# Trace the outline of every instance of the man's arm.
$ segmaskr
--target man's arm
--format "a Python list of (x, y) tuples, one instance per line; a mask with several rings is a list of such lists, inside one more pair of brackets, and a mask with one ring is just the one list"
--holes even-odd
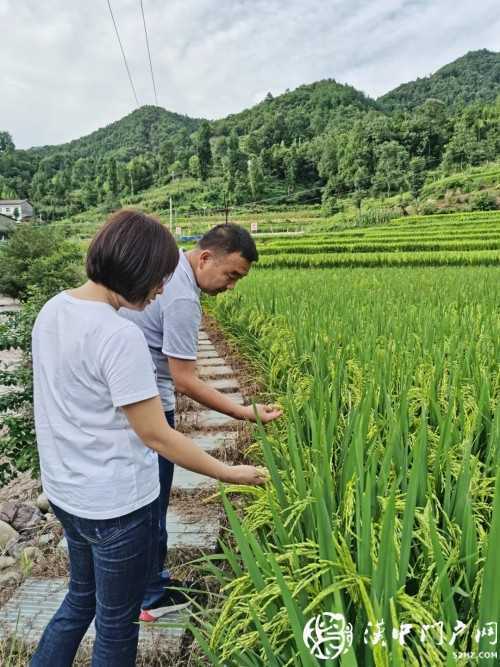
[[(230, 399), (227, 395), (218, 391), (199, 378), (196, 373), (196, 361), (180, 359), (171, 356), (167, 357), (169, 369), (176, 389), (179, 393), (186, 395), (201, 404), (209, 408), (228, 415), (236, 419), (255, 421), (255, 416), (253, 406), (243, 406)], [(281, 416), (282, 412), (273, 406), (257, 404), (256, 407), (260, 418), (263, 423), (269, 422)]]

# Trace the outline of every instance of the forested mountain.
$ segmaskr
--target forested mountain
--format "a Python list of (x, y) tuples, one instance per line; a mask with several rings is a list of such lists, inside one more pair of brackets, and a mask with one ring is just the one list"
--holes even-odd
[(193, 151), (192, 136), (203, 121), (170, 112), (160, 107), (144, 106), (121, 119), (82, 138), (60, 145), (39, 147), (17, 152), (7, 132), (0, 133), (0, 197), (29, 197), (46, 220), (81, 211), (105, 201), (109, 207), (116, 206), (118, 194), (129, 194), (148, 188), (160, 179), (165, 178), (171, 166), (177, 159), (186, 164)]
[(43, 157), (60, 152), (70, 155), (73, 159), (93, 157), (98, 158), (113, 156), (118, 159), (129, 159), (140, 153), (157, 150), (164, 141), (168, 140), (176, 144), (182, 144), (199, 127), (201, 120), (195, 119), (168, 111), (160, 107), (150, 106), (143, 106), (121, 119), (86, 136), (62, 145), (38, 147), (30, 150)]
[(389, 112), (400, 110), (410, 111), (425, 102), (429, 98), (435, 98), (446, 104), (447, 107), (456, 110), (474, 102), (494, 102), (500, 92), (500, 54), (483, 49), (477, 51), (473, 51), (439, 69), (432, 75), (401, 85), (380, 97), (377, 101), (381, 108)]
[[(212, 123), (213, 132), (217, 135), (227, 135), (232, 128), (241, 136), (254, 132), (258, 132), (262, 144), (269, 145), (282, 141), (310, 139), (324, 131), (330, 123), (338, 123), (346, 111), (365, 111), (376, 108), (376, 102), (351, 86), (339, 84), (332, 78), (307, 85), (303, 85), (292, 91), (288, 91), (275, 98), (269, 93), (261, 103), (243, 111)], [(284, 121), (277, 133), (269, 122), (272, 117), (281, 117)]]
[(306, 190), (306, 200), (321, 198), (326, 211), (334, 212), (337, 198), (352, 194), (358, 201), (368, 195), (374, 196), (408, 192), (417, 199), (429, 172), (445, 174), (500, 158), (500, 96), (494, 97), (499, 87), (499, 55), (485, 50), (470, 53), (438, 71), (433, 77), (406, 84), (375, 102), (353, 88), (330, 79), (303, 86), (274, 98), (269, 94), (259, 105), (216, 121), (192, 119), (152, 106), (142, 107), (117, 122), (70, 143), (17, 151), (8, 133), (0, 131), (0, 197), (28, 197), (47, 221), (87, 210), (99, 204), (104, 212), (120, 205), (120, 199), (186, 175), (197, 178), (204, 187), (200, 206), (208, 206), (257, 201), (279, 191), (285, 196)]

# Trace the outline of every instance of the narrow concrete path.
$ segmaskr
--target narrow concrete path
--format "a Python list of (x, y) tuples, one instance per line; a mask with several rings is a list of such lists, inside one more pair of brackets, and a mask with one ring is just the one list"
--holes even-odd
[[(216, 486), (216, 481), (176, 466), (172, 489), (172, 495), (167, 518), (167, 527), (169, 539), (169, 561), (177, 565), (187, 562), (201, 553), (213, 552), (216, 548), (221, 526), (221, 505), (201, 504), (203, 497), (212, 493)], [(66, 578), (41, 579), (27, 578), (0, 611), (0, 636), (15, 633), (30, 643), (37, 643), (48, 621), (60, 604), (67, 587)], [(182, 431), (194, 439), (197, 444), (207, 451), (212, 452), (234, 445), (237, 436), (236, 432), (237, 422), (231, 418), (188, 401), (190, 407), (178, 414), (178, 424)], [(214, 387), (230, 395), (239, 402), (243, 401), (234, 371), (218, 354), (205, 331), (200, 331), (199, 343), (198, 373)], [(141, 626), (139, 644), (139, 654), (146, 658), (153, 650), (166, 654), (174, 660), (179, 656), (184, 632), (178, 628), (162, 628), (154, 624)], [(182, 624), (185, 615), (174, 614), (163, 617), (163, 621)], [(91, 625), (85, 639), (91, 641), (95, 635), (95, 627)], [(58, 547), (64, 551), (68, 549), (64, 538)]]

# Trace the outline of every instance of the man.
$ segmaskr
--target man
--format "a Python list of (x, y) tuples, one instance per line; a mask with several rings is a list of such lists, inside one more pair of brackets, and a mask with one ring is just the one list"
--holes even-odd
[[(168, 422), (173, 428), (175, 424), (175, 391), (184, 394), (209, 408), (241, 420), (255, 421), (253, 406), (240, 405), (199, 378), (196, 373), (198, 334), (202, 316), (200, 298), (202, 292), (213, 296), (235, 287), (238, 281), (247, 275), (253, 262), (259, 258), (252, 236), (243, 228), (234, 224), (220, 224), (208, 231), (193, 250), (181, 253), (178, 266), (161, 295), (142, 312), (121, 309), (120, 314), (133, 321), (143, 330), (156, 368), (158, 388)], [(151, 581), (142, 605), (141, 621), (153, 621), (166, 613), (185, 607), (188, 603), (183, 593), (175, 589), (190, 587), (193, 582), (182, 582), (171, 579), (167, 571), (162, 571)], [(161, 489), (159, 498), (160, 512), (159, 568), (163, 567), (167, 552), (166, 517), (174, 468), (171, 462), (159, 455), (160, 485)], [(261, 421), (265, 423), (280, 417), (281, 412), (273, 407), (259, 404), (256, 408)]]

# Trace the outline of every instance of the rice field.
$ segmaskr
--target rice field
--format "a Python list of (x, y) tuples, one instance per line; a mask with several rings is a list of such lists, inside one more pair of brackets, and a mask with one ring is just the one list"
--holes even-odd
[[(252, 272), (236, 291), (211, 302), (210, 309), (248, 357), (272, 400), (280, 400), (286, 415), (280, 422), (258, 429), (249, 455), (269, 469), (272, 481), (263, 489), (246, 488), (244, 510), (235, 487), (224, 501), (231, 528), (221, 554), (206, 561), (205, 567), (222, 585), (221, 604), (193, 630), (213, 665), (334, 665), (367, 667), (393, 665), (477, 665), (491, 667), (498, 664), (498, 639), (492, 632), (500, 620), (500, 583), (498, 575), (498, 550), (500, 546), (500, 273), (498, 249), (368, 252), (350, 251), (351, 257), (380, 257), (376, 267), (315, 268), (314, 257), (340, 258), (344, 253), (291, 251), (285, 247), (262, 257), (263, 268)], [(363, 230), (363, 237), (380, 236), (386, 243), (389, 235), (417, 229), (415, 246), (422, 242), (423, 232), (460, 231), (483, 224), (491, 234), (500, 233), (499, 214), (429, 223), (425, 219), (390, 224), (391, 230)], [(267, 257), (303, 257), (306, 271), (300, 268), (266, 268)], [(421, 267), (405, 260), (412, 255), (454, 257), (452, 262)], [(489, 253), (489, 266), (475, 265), (471, 258)], [(402, 258), (395, 267), (390, 258)]]
[(388, 224), (365, 229), (350, 229), (291, 240), (270, 240), (260, 248), (261, 261), (258, 268), (322, 268), (338, 266), (423, 266), (460, 265), (465, 264), (488, 265), (497, 263), (500, 255), (500, 214), (496, 211), (477, 214), (459, 214), (400, 218)]

